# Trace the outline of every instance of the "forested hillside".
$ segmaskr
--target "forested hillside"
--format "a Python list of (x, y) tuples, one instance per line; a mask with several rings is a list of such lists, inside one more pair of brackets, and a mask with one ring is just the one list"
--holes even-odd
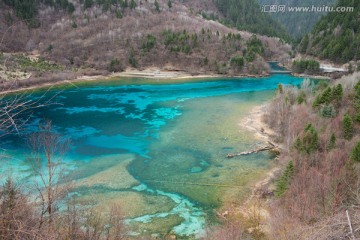
[[(284, 87), (280, 85), (276, 97), (267, 108), (265, 120), (278, 134), (278, 141), (283, 143), (283, 152), (278, 159), (284, 166), (282, 173), (275, 183), (275, 200), (272, 206), (271, 223), (273, 239), (315, 239), (319, 240), (332, 239), (345, 239), (350, 235), (354, 239), (359, 239), (360, 235), (360, 184), (359, 178), (360, 168), (360, 118), (359, 114), (360, 104), (360, 91), (359, 72), (351, 76), (346, 76), (334, 83), (321, 82), (316, 85), (311, 83), (309, 79), (304, 81), (301, 88)], [(349, 228), (349, 221), (351, 222), (353, 229)]]
[(283, 25), (289, 34), (292, 38), (297, 39), (301, 38), (309, 32), (310, 32), (316, 23), (320, 20), (321, 16), (325, 15), (325, 12), (289, 12), (287, 7), (300, 7), (325, 6), (330, 6), (336, 2), (336, 0), (304, 0), (300, 1), (296, 0), (258, 0), (261, 5), (286, 5), (286, 8), (285, 12), (269, 12), (270, 15)]
[[(36, 80), (53, 78), (48, 75), (55, 71), (56, 79), (68, 78), (75, 78), (70, 73), (94, 75), (123, 71), (128, 68), (135, 68), (140, 70), (153, 67), (171, 70), (181, 70), (192, 74), (209, 73), (237, 75), (244, 74), (265, 74), (269, 70), (265, 60), (287, 58), (291, 50), (290, 46), (275, 38), (261, 36), (231, 28), (209, 19), (212, 16), (223, 17), (212, 1), (178, 1), (158, 0), (150, 1), (105, 0), (76, 2), (67, 0), (25, 1), (2, 0), (0, 4), (1, 9), (0, 20), (3, 24), (0, 30), (1, 41), (0, 50), (4, 52), (25, 52), (35, 54), (41, 61), (34, 63), (19, 56), (11, 58), (6, 54), (0, 58), (0, 63), (7, 62), (5, 71), (15, 71), (16, 67), (20, 67), (24, 75), (32, 71), (31, 78)], [(41, 68), (47, 64), (42, 64), (43, 59), (58, 64), (49, 71)]]
[(302, 39), (301, 43), (298, 48), (301, 53), (317, 56), (324, 59), (329, 59), (338, 63), (345, 63), (354, 60), (360, 60), (360, 20), (359, 16), (360, 10), (360, 1), (346, 0), (339, 0), (335, 6), (348, 7), (354, 7), (354, 11), (344, 12), (334, 12), (330, 13), (324, 17), (317, 23), (312, 31)]
[(272, 18), (268, 14), (261, 11), (261, 7), (256, 0), (213, 0), (217, 6), (220, 12), (224, 15), (225, 19), (225, 23), (236, 26), (237, 28), (259, 34), (270, 36), (275, 36), (280, 37), (286, 40), (290, 40), (289, 39), (288, 35), (282, 25)]

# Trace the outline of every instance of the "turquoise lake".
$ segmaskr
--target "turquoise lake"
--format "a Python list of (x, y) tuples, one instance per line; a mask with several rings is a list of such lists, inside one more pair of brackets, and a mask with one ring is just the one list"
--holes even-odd
[[(51, 120), (55, 131), (71, 141), (70, 148), (63, 160), (65, 178), (61, 181), (73, 184), (72, 193), (79, 199), (92, 201), (103, 212), (109, 211), (111, 204), (120, 204), (131, 234), (135, 236), (142, 234), (171, 232), (182, 236), (197, 236), (203, 233), (207, 224), (214, 221), (214, 210), (222, 207), (226, 202), (241, 203), (248, 195), (250, 187), (270, 166), (271, 160), (266, 152), (232, 159), (225, 158), (228, 153), (240, 152), (253, 147), (260, 142), (241, 123), (254, 106), (262, 104), (271, 99), (278, 84), (299, 85), (303, 79), (288, 75), (277, 74), (264, 78), (240, 78), (163, 81), (140, 79), (123, 79), (107, 81), (97, 81), (64, 86), (48, 91), (42, 101), (55, 96), (51, 105), (35, 111), (25, 132), (36, 131), (39, 122), (44, 119)], [(27, 160), (28, 151), (23, 136), (9, 136), (0, 143), (6, 155), (1, 159), (0, 175), (14, 175), (21, 184), (27, 185), (33, 181), (31, 167)], [(44, 93), (40, 91), (32, 93), (29, 97), (35, 99)]]

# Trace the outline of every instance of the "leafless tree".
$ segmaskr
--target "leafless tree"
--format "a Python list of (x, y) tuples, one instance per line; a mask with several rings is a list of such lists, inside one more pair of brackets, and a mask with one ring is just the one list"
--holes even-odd
[(0, 138), (12, 133), (20, 134), (22, 129), (28, 121), (31, 116), (33, 111), (42, 107), (50, 105), (56, 95), (46, 100), (44, 98), (48, 91), (46, 91), (39, 97), (33, 99), (30, 93), (13, 93), (5, 91), (2, 93), (0, 93)]
[(244, 230), (243, 229), (240, 225), (236, 225), (232, 223), (228, 222), (229, 223), (226, 223), (222, 226), (216, 227), (209, 230), (206, 235), (203, 239), (206, 240), (239, 240), (244, 239), (243, 234), (244, 234)]
[(63, 156), (66, 151), (69, 142), (53, 131), (51, 122), (47, 122), (44, 124), (39, 126), (39, 131), (30, 135), (29, 140), (29, 145), (32, 152), (29, 158), (32, 163), (34, 173), (37, 178), (35, 185), (40, 197), (41, 209), (41, 220), (39, 224), (40, 229), (45, 220), (47, 216), (47, 221), (50, 227), (52, 224), (54, 219), (54, 215), (56, 211), (56, 205), (61, 197), (68, 191), (68, 187), (60, 184), (62, 177), (62, 172), (61, 165)]

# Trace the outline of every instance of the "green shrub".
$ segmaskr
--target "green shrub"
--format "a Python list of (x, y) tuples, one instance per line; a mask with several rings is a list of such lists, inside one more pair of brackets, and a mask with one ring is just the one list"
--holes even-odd
[(245, 62), (243, 57), (242, 57), (238, 55), (237, 55), (233, 57), (232, 57), (230, 61), (230, 64), (239, 68), (242, 68), (243, 67)]
[(315, 89), (313, 90), (317, 91), (321, 91), (325, 89), (329, 86), (329, 81), (324, 79), (320, 79), (315, 86)]
[(297, 138), (294, 143), (294, 148), (298, 150), (299, 152), (303, 152), (309, 154), (315, 152), (318, 148), (318, 136), (317, 132), (311, 123), (306, 126), (302, 135), (298, 137)]
[(120, 10), (117, 9), (115, 12), (115, 14), (116, 18), (121, 19), (123, 16)]
[(112, 59), (108, 66), (108, 70), (111, 72), (119, 72), (123, 71), (123, 68), (120, 62), (117, 58), (113, 59)]
[(252, 52), (246, 51), (246, 53), (245, 58), (247, 62), (252, 62), (254, 61), (256, 57), (256, 53), (251, 51)]
[(53, 45), (51, 44), (49, 45), (48, 46), (46, 50), (49, 52), (51, 52), (53, 48)]
[(282, 84), (278, 84), (278, 86), (276, 92), (279, 94), (283, 94), (284, 90), (283, 92), (283, 85)]
[(337, 114), (336, 110), (335, 109), (332, 104), (327, 105), (323, 106), (320, 110), (320, 114), (322, 117), (331, 118), (335, 117)]
[(306, 103), (306, 95), (304, 91), (301, 91), (297, 97), (297, 103), (299, 104)]
[(129, 62), (132, 67), (136, 68), (137, 66), (137, 61), (135, 57), (135, 55), (133, 49), (130, 51), (129, 58)]
[(146, 50), (144, 51), (149, 51), (155, 46), (156, 42), (156, 37), (150, 34), (148, 34), (143, 40), (142, 49)]
[(353, 67), (351, 63), (350, 63), (348, 67), (348, 73), (352, 74), (354, 71), (353, 72)]
[(208, 65), (209, 61), (207, 57), (205, 57), (204, 62), (205, 65)]

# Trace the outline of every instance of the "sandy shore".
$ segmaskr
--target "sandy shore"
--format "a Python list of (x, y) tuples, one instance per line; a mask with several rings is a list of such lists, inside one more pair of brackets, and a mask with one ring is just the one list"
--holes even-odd
[(241, 120), (238, 124), (240, 127), (244, 127), (254, 133), (255, 137), (256, 137), (260, 140), (266, 141), (271, 141), (271, 138), (275, 136), (275, 132), (265, 123), (263, 121), (263, 116), (267, 107), (267, 105), (260, 105), (253, 108), (248, 115), (248, 116)]

